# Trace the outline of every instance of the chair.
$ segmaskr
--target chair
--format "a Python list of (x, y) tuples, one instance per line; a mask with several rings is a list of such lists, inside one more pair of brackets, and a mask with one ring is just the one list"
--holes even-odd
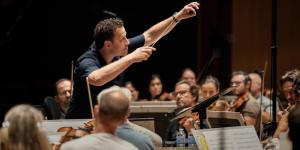
[(238, 112), (233, 112), (215, 111), (207, 111), (207, 119), (209, 128), (217, 128), (226, 127), (241, 126), (245, 126), (245, 124), (243, 116)]
[(133, 123), (148, 129), (153, 132), (155, 132), (155, 127), (154, 118), (129, 118), (129, 120)]
[(49, 96), (45, 97), (45, 98), (43, 102), (43, 107), (45, 112), (44, 113), (46, 114), (44, 114), (47, 118), (48, 119), (50, 120), (55, 119), (61, 119), (61, 115), (60, 108), (59, 104), (57, 103), (53, 97)]

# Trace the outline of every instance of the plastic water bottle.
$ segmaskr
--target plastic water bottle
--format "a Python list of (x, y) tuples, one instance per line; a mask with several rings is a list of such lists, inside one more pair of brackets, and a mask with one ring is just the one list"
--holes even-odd
[(194, 138), (192, 133), (189, 133), (188, 136), (188, 147), (191, 147), (193, 149), (197, 147), (196, 144), (196, 142)]
[(176, 141), (177, 147), (185, 147), (186, 136), (184, 131), (183, 128), (179, 128), (179, 130), (176, 135)]

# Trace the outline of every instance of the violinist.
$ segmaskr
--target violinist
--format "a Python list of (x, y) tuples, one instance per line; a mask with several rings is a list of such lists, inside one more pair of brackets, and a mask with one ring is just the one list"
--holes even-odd
[(252, 95), (256, 100), (259, 105), (262, 104), (261, 106), (262, 114), (262, 122), (265, 124), (270, 123), (271, 121), (272, 108), (272, 104), (270, 99), (264, 96), (263, 95), (261, 91), (262, 85), (262, 81), (261, 76), (257, 73), (253, 73), (255, 72), (251, 73), (250, 72), (249, 76), (251, 79), (251, 86), (250, 91)]
[(43, 106), (44, 110), (45, 108), (45, 116), (46, 116), (48, 120), (53, 119), (64, 119), (67, 109), (69, 106), (70, 100), (72, 95), (71, 94), (72, 89), (71, 80), (70, 80), (66, 78), (62, 78), (55, 82), (54, 87), (54, 97), (50, 96), (48, 96), (44, 99)]
[(0, 130), (0, 149), (3, 150), (50, 150), (51, 148), (47, 137), (41, 127), (43, 119), (42, 112), (30, 105), (24, 104), (20, 104), (13, 107), (5, 114), (5, 118), (2, 124), (2, 128)]
[(283, 115), (287, 112), (291, 110), (291, 108), (293, 108), (297, 101), (294, 93), (293, 90), (294, 83), (300, 78), (300, 71), (297, 69), (292, 69), (294, 70), (287, 71), (281, 78), (280, 83), (281, 87), (281, 91), (283, 94), (283, 99), (282, 97), (279, 101), (279, 106), (281, 110), (277, 114), (277, 121), (279, 122)]
[[(218, 93), (219, 93), (220, 88), (220, 84), (217, 78), (213, 76), (210, 75), (205, 78), (205, 79), (201, 81), (200, 86), (201, 93), (201, 97), (200, 101), (203, 100), (205, 100)], [(226, 111), (228, 109), (229, 105), (227, 101), (225, 100), (218, 100), (212, 104), (208, 107), (208, 110), (217, 111)]]
[(299, 70), (295, 69), (295, 70), (288, 71), (285, 75), (283, 75), (280, 81), (281, 85), (284, 86), (282, 89), (287, 88), (290, 90), (286, 91), (285, 90), (286, 95), (289, 100), (294, 102), (289, 108), (283, 109), (285, 110), (278, 112), (282, 114), (281, 115), (276, 129), (272, 137), (273, 137), (266, 145), (265, 147), (267, 147), (272, 143), (276, 145), (276, 147), (280, 147), (279, 143), (289, 143), (285, 146), (291, 147), (290, 142), (286, 142), (286, 139), (279, 139), (280, 135), (283, 134), (287, 134), (289, 135), (283, 136), (288, 137), (292, 142), (293, 147), (292, 145), (293, 150), (299, 149), (299, 144), (295, 142), (299, 137), (299, 127), (300, 121), (299, 123), (300, 112), (299, 114), (300, 106), (299, 104), (300, 100), (300, 74)]
[(196, 84), (196, 75), (194, 71), (190, 68), (184, 68), (181, 75), (181, 80), (185, 80), (194, 83), (192, 84)]
[[(199, 90), (198, 86), (195, 85), (188, 81), (179, 81), (175, 86), (175, 90), (173, 94), (176, 99), (177, 108), (174, 112), (178, 112), (184, 108), (190, 107), (196, 105), (196, 104), (198, 100), (198, 90)], [(165, 136), (165, 141), (175, 141), (176, 139), (176, 130), (177, 132), (180, 126), (183, 127), (184, 124), (188, 122), (184, 122), (189, 118), (185, 118), (184, 116), (184, 118), (177, 120), (175, 120), (168, 125), (167, 130)], [(185, 128), (185, 132), (190, 129)]]
[(281, 78), (280, 83), (283, 95), (284, 95), (284, 100), (281, 100), (281, 104), (282, 102), (282, 101), (286, 100), (288, 104), (286, 106), (282, 106), (285, 108), (289, 105), (291, 105), (295, 104), (296, 101), (294, 96), (293, 93), (293, 86), (295, 81), (300, 78), (300, 70), (296, 69), (293, 70), (287, 71)]
[(129, 100), (127, 96), (119, 89), (110, 89), (110, 88), (102, 91), (99, 96), (98, 103), (94, 108), (95, 122), (95, 129), (93, 134), (87, 135), (77, 139), (67, 142), (62, 145), (61, 150), (83, 150), (92, 149), (103, 150), (101, 149), (118, 150), (120, 149), (125, 150), (137, 150), (137, 148), (132, 144), (120, 138), (115, 135), (117, 128), (126, 121), (128, 116), (129, 110)]
[(149, 92), (149, 96), (146, 98), (149, 100), (154, 100), (165, 101), (172, 100), (172, 95), (169, 93), (165, 91), (164, 86), (164, 85), (160, 76), (161, 75), (156, 74), (152, 74), (154, 75), (151, 75), (151, 77), (148, 90)]
[(249, 92), (251, 84), (251, 80), (247, 74), (245, 72), (241, 71), (236, 71), (232, 73), (231, 84), (234, 86), (238, 86), (233, 90), (232, 94), (236, 95), (238, 97), (234, 100), (233, 100), (228, 111), (239, 112), (243, 115), (246, 125), (255, 125), (257, 116), (258, 116), (259, 110), (259, 106), (254, 97)]

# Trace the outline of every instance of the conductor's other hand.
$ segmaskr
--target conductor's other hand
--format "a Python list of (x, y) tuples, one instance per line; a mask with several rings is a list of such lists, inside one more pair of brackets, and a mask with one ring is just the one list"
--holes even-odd
[(131, 58), (131, 59), (134, 63), (143, 61), (148, 60), (149, 57), (151, 56), (152, 52), (156, 50), (154, 47), (144, 46), (142, 47), (136, 49), (136, 50), (129, 54)]
[(196, 16), (197, 12), (195, 11), (199, 9), (200, 3), (196, 2), (192, 2), (182, 8), (175, 16), (176, 19), (180, 20), (185, 19)]

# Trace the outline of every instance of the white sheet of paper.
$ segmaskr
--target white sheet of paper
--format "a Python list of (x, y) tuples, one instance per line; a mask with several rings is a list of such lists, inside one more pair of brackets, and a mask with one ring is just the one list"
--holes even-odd
[(262, 150), (262, 147), (259, 140), (255, 130), (253, 126), (239, 126), (237, 127), (215, 128), (210, 129), (192, 130), (194, 136), (199, 150)]

